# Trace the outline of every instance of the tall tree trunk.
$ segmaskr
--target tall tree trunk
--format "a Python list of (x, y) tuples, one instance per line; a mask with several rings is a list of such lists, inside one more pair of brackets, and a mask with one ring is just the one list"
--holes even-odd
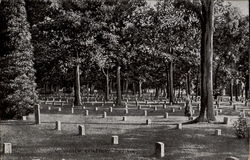
[(136, 91), (135, 82), (132, 83), (133, 95), (137, 94), (136, 93)]
[(163, 85), (162, 89), (163, 91), (163, 97), (165, 98), (167, 96), (166, 85)]
[(106, 84), (105, 87), (106, 85), (105, 90), (105, 101), (108, 101), (109, 99), (109, 89), (110, 91), (109, 86), (109, 73), (108, 68), (106, 74), (102, 68), (103, 72), (104, 76), (105, 75), (106, 80)]
[(187, 74), (186, 78), (187, 90), (187, 96), (190, 96), (190, 92), (191, 94), (190, 89), (190, 71), (188, 71)]
[(158, 99), (159, 97), (159, 91), (160, 93), (159, 87), (156, 87), (155, 97), (153, 98)]
[(197, 72), (197, 76), (196, 79), (197, 77), (196, 90), (196, 101), (198, 99), (199, 91), (199, 74)]
[(230, 102), (233, 102), (233, 86), (234, 82), (232, 78), (230, 81)]
[[(249, 99), (248, 98), (248, 94), (249, 82), (249, 76), (247, 74), (245, 77), (246, 81), (245, 82), (245, 100)], [(250, 64), (250, 63), (249, 62), (249, 64)]]
[(125, 92), (127, 96), (128, 94), (128, 83), (129, 85), (128, 77), (125, 82)]
[(213, 34), (214, 24), (213, 20), (214, 4), (214, 0), (202, 0), (202, 10), (201, 29), (202, 33), (201, 38), (201, 87), (201, 108), (199, 116), (196, 120), (197, 121), (214, 121), (215, 119), (213, 105), (213, 85), (212, 72), (213, 44)]
[(169, 70), (167, 68), (166, 73), (167, 71), (166, 77), (167, 81), (166, 86), (167, 94), (167, 98), (171, 97), (170, 96), (170, 86), (169, 81), (170, 83), (169, 76), (170, 78), (169, 74)]
[(117, 102), (116, 100), (117, 105), (121, 105), (122, 103), (122, 98), (121, 89), (121, 85), (120, 70), (121, 68), (118, 64), (117, 69), (117, 76), (116, 74), (117, 82), (117, 87), (116, 85), (117, 93), (116, 91), (117, 97)]
[(143, 81), (139, 80), (139, 97), (143, 96), (142, 95), (142, 82)]
[(81, 104), (81, 100), (80, 85), (80, 64), (78, 63), (75, 68), (75, 83), (74, 87), (75, 85), (74, 91), (75, 89), (75, 94), (74, 105), (76, 106), (80, 106)]
[(235, 100), (238, 101), (238, 86), (239, 88), (238, 80), (236, 80), (235, 87)]
[(173, 62), (171, 61), (169, 65), (169, 81), (170, 79), (169, 86), (170, 84), (169, 89), (170, 94), (169, 92), (170, 95), (169, 96), (169, 101), (173, 103), (174, 102), (174, 98), (173, 85)]
[(86, 91), (87, 97), (88, 99), (89, 95), (89, 83), (87, 83), (86, 86), (86, 90), (87, 92)]

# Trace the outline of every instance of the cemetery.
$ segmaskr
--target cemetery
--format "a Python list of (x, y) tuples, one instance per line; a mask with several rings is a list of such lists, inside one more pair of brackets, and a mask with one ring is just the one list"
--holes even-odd
[(243, 13), (230, 2), (209, 0), (158, 0), (152, 1), (140, 0), (17, 0), (0, 0), (0, 160), (97, 160), (101, 159), (134, 160), (154, 160), (158, 159), (175, 160), (250, 160), (250, 63), (249, 40), (249, 13)]

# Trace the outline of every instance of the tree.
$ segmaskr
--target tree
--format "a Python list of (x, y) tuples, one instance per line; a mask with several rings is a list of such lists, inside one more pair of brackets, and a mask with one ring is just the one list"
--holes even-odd
[(175, 5), (178, 7), (182, 6), (183, 7), (188, 10), (194, 12), (197, 16), (200, 22), (201, 32), (201, 45), (200, 54), (201, 62), (200, 60), (201, 70), (201, 108), (200, 113), (197, 119), (194, 120), (194, 122), (209, 121), (214, 121), (215, 119), (213, 108), (213, 85), (212, 72), (213, 44), (213, 39), (214, 21), (213, 23), (214, 15), (214, 0), (202, 0), (194, 1), (194, 3), (188, 0), (188, 1), (180, 0), (182, 1), (178, 1)]
[(1, 33), (1, 39), (0, 43), (1, 47), (0, 64), (0, 71), (1, 75), (0, 80), (0, 106), (1, 110), (0, 114), (0, 118), (21, 118), (22, 116), (27, 115), (33, 111), (33, 108), (37, 100), (35, 77), (35, 71), (33, 67), (33, 47), (31, 43), (31, 35), (29, 29), (29, 25), (27, 21), (27, 17), (25, 0), (9, 1), (8, 0), (0, 2), (0, 11), (1, 23), (0, 27)]

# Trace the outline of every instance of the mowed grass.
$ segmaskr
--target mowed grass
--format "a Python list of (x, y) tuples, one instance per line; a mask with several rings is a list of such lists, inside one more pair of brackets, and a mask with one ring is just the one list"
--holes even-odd
[[(154, 148), (155, 142), (163, 142), (165, 145), (165, 157), (161, 159), (176, 160), (188, 159), (193, 160), (222, 160), (230, 156), (234, 156), (244, 160), (248, 160), (249, 148), (247, 139), (236, 139), (232, 125), (216, 124), (210, 124), (204, 123), (200, 124), (184, 125), (182, 130), (177, 130), (175, 124), (187, 121), (187, 118), (182, 116), (184, 110), (178, 110), (172, 114), (169, 108), (165, 110), (161, 109), (156, 111), (150, 110), (148, 117), (142, 116), (143, 112), (139, 110), (133, 109), (127, 115), (122, 111), (117, 110), (110, 114), (107, 108), (107, 118), (102, 118), (103, 109), (96, 112), (93, 110), (89, 112), (90, 116), (84, 116), (84, 111), (80, 109), (76, 110), (74, 114), (70, 114), (70, 110), (63, 109), (59, 114), (55, 111), (46, 111), (46, 106), (42, 111), (42, 125), (34, 125), (34, 116), (30, 115), (27, 121), (0, 121), (1, 144), (9, 141), (13, 146), (13, 153), (9, 155), (1, 155), (1, 159), (6, 160), (26, 160), (38, 158), (42, 160), (59, 160), (63, 159), (67, 160), (104, 159), (147, 159), (157, 159), (154, 155)], [(79, 136), (77, 126), (84, 123), (86, 131), (86, 136)], [(112, 135), (119, 135), (119, 145), (111, 145), (111, 139)], [(62, 131), (55, 130), (55, 121), (62, 121)], [(222, 129), (222, 136), (216, 136), (213, 134), (215, 129)], [(166, 119), (162, 117), (166, 110), (169, 112), (169, 118)], [(145, 125), (146, 119), (152, 119), (152, 125)], [(127, 116), (127, 122), (122, 121), (123, 115)], [(224, 115), (217, 117), (218, 120), (222, 121)], [(0, 148), (2, 151), (2, 144)]]

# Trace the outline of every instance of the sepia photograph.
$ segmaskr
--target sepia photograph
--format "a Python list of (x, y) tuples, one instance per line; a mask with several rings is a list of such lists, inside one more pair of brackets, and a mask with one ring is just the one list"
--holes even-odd
[(250, 160), (250, 45), (249, 6), (250, 0), (0, 0), (0, 160), (159, 160)]

